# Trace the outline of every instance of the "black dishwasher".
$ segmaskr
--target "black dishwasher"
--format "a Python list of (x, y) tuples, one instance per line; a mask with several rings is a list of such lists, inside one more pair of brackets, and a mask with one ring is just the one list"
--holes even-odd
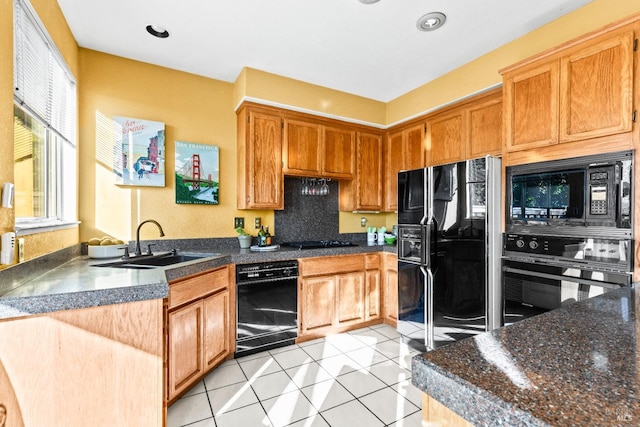
[(266, 350), (293, 344), (297, 336), (298, 323), (297, 318), (297, 292), (298, 262), (294, 260), (236, 265), (236, 272), (237, 329), (235, 358)]

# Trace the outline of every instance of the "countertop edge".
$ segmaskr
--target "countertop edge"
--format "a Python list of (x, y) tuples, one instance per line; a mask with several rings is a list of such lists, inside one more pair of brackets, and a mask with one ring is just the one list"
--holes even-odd
[(59, 311), (88, 308), (114, 304), (119, 304), (140, 301), (165, 298), (169, 292), (169, 286), (167, 282), (160, 282), (140, 285), (115, 288), (92, 290), (86, 290), (73, 292), (25, 297), (6, 297), (0, 298), (0, 320), (8, 320), (14, 318), (44, 314)]
[[(433, 398), (469, 422), (475, 425), (494, 426), (548, 426), (548, 424), (536, 418), (532, 414), (511, 405), (484, 389), (480, 388), (457, 376), (452, 374), (433, 363), (424, 359), (420, 353), (412, 358), (412, 384), (422, 392)], [(474, 411), (467, 411), (472, 407)]]

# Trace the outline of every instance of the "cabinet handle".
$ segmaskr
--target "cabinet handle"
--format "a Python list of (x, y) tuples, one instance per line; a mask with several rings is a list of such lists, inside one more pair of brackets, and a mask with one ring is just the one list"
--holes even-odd
[(4, 404), (0, 403), (0, 427), (5, 427), (5, 425), (7, 417), (7, 410)]

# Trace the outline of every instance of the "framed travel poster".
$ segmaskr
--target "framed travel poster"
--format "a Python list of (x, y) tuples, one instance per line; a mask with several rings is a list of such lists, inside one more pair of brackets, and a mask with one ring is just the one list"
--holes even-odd
[(115, 135), (119, 139), (114, 146), (114, 172), (116, 176), (116, 183), (120, 185), (165, 187), (165, 123), (124, 117), (114, 117)]
[(219, 204), (219, 146), (192, 143), (176, 141), (175, 148), (175, 154), (176, 204), (206, 204), (215, 205)]

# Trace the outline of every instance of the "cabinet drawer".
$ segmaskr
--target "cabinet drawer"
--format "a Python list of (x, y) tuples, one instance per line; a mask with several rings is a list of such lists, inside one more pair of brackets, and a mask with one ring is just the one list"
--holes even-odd
[(379, 269), (380, 267), (380, 255), (378, 254), (368, 254), (366, 255), (365, 256), (365, 269), (369, 270), (374, 269)]
[(311, 276), (334, 274), (364, 270), (364, 255), (344, 255), (342, 256), (334, 256), (304, 259), (299, 260), (300, 275), (304, 277)]
[(183, 280), (181, 280), (170, 283), (169, 299), (168, 304), (169, 309), (179, 306), (185, 303), (207, 295), (211, 293), (227, 287), (229, 282), (228, 277), (228, 268), (227, 266), (193, 277)]

